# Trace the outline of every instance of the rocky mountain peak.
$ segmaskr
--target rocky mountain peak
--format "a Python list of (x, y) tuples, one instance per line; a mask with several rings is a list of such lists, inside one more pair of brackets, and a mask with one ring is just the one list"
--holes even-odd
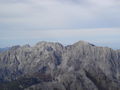
[(40, 48), (50, 48), (56, 50), (58, 50), (59, 48), (59, 50), (65, 47), (61, 44), (56, 42), (49, 42), (43, 41), (38, 43), (33, 47)]
[(72, 45), (81, 46), (81, 45), (84, 46), (96, 46), (88, 42), (84, 41), (79, 41), (75, 43)]
[(55, 44), (56, 43), (51, 42), (41, 41), (42, 42), (38, 42), (35, 46), (39, 46), (37, 47), (41, 46), (39, 47), (44, 46), (51, 46)]

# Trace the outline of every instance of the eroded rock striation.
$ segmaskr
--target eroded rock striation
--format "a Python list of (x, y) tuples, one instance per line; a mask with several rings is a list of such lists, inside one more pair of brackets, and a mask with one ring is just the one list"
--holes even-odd
[(36, 44), (36, 45), (32, 47), (28, 45), (11, 47), (10, 49), (0, 53), (0, 86), (1, 90), (53, 90), (120, 90), (120, 50), (114, 50), (110, 48), (106, 47), (98, 47), (94, 45), (87, 42), (81, 41), (77, 42), (72, 45), (64, 46), (62, 44), (58, 43), (48, 42), (43, 41)]

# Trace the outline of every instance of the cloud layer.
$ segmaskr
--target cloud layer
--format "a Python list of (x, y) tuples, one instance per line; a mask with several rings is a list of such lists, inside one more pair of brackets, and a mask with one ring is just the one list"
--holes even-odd
[[(1, 26), (8, 26), (11, 30), (20, 28), (20, 30), (22, 26), (22, 29), (28, 29), (32, 28), (37, 29), (51, 29), (56, 28), (54, 29), (65, 28), (95, 28), (93, 27), (97, 28), (106, 27), (106, 28), (111, 27), (120, 27), (120, 1), (116, 0), (104, 0), (100, 1), (96, 0), (19, 0), (21, 1), (15, 0), (10, 0), (12, 1), (6, 0), (0, 0), (0, 23), (4, 24)], [(3, 27), (3, 29), (8, 29), (5, 27)]]
[[(40, 40), (55, 41), (59, 41), (63, 43), (69, 43), (67, 44), (74, 42), (74, 41), (83, 40), (95, 43), (100, 43), (98, 44), (99, 46), (102, 42), (104, 46), (108, 46), (116, 48), (118, 43), (116, 42), (120, 42), (120, 12), (120, 1), (118, 0), (66, 0), (18, 0), (0, 0), (0, 47), (1, 47), (23, 43), (23, 44), (26, 42), (31, 43), (36, 42)], [(114, 45), (112, 44), (115, 43)]]

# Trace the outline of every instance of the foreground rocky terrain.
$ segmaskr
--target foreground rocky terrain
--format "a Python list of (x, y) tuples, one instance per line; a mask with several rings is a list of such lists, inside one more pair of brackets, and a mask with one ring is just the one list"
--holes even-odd
[(34, 46), (32, 47), (28, 45), (22, 46), (16, 46), (12, 47), (8, 50), (0, 53), (0, 90), (120, 90), (120, 50), (114, 50), (110, 48), (106, 47), (98, 47), (94, 45), (87, 42), (81, 41), (77, 42), (72, 45), (64, 46), (59, 43), (45, 42), (44, 41), (38, 43)]

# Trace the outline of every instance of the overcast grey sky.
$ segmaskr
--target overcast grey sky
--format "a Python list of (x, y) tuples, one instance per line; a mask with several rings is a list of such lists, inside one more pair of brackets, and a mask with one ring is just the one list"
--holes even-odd
[(5, 47), (14, 45), (19, 44), (23, 45), (29, 43), (33, 45), (39, 41), (53, 41), (60, 42), (64, 44), (70, 44), (76, 42), (74, 41), (82, 40), (87, 41), (93, 43), (97, 45), (108, 46), (116, 49), (120, 47), (120, 0), (68, 0), (0, 0), (0, 47)]

